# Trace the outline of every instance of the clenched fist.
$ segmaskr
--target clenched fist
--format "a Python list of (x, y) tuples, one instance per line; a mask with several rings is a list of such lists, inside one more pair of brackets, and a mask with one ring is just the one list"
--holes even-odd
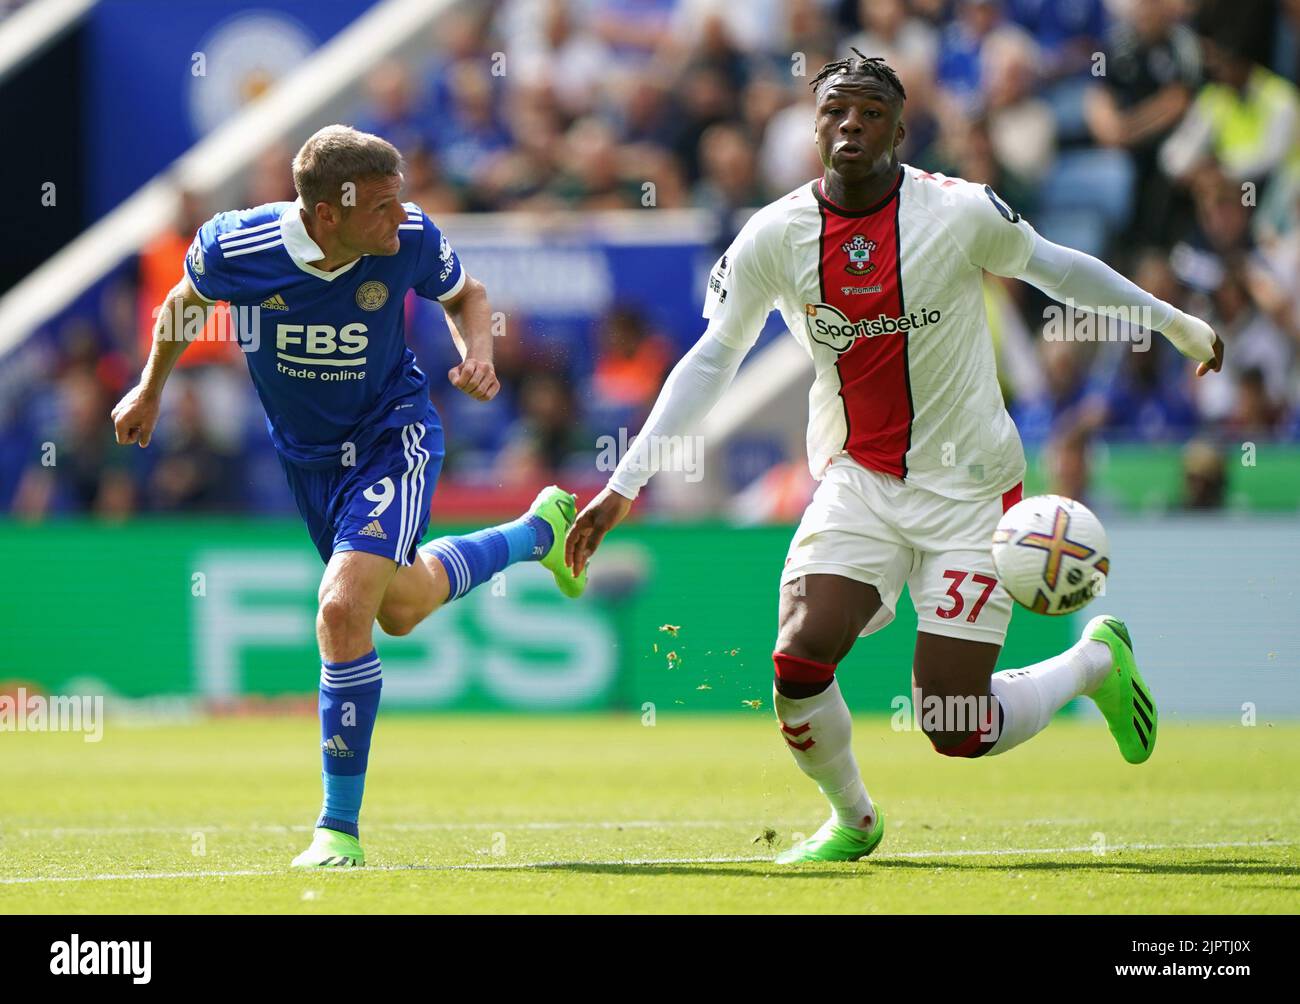
[(489, 401), (495, 397), (501, 387), (492, 363), (467, 357), (463, 362), (448, 372), (448, 379), (453, 385), (476, 400)]
[(160, 403), (157, 395), (148, 392), (138, 384), (122, 398), (112, 410), (111, 414), (114, 424), (118, 444), (124, 445), (136, 443), (142, 448), (148, 446), (155, 426), (158, 420)]

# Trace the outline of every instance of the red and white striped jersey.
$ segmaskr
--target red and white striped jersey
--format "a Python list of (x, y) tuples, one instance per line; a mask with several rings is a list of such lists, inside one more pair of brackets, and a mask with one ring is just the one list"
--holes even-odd
[(704, 309), (710, 335), (743, 352), (755, 342), (772, 307), (780, 311), (791, 333), (812, 357), (815, 368), (807, 441), (810, 471), (819, 480), (831, 458), (845, 452), (864, 465), (953, 499), (976, 500), (997, 497), (1023, 479), (1025, 462), (1020, 439), (1001, 397), (982, 291), (982, 269), (1006, 276), (1020, 275), (1033, 253), (1036, 232), (987, 187), (902, 165), (897, 183), (884, 199), (869, 209), (849, 212), (827, 200), (819, 178), (757, 212), (711, 271)]

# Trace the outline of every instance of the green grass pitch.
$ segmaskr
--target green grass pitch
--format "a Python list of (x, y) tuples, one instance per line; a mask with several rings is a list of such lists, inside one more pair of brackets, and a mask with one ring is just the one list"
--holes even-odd
[(1251, 727), (1163, 720), (1157, 754), (1141, 768), (1124, 764), (1100, 720), (1061, 720), (1025, 746), (1003, 757), (960, 762), (937, 757), (920, 733), (893, 733), (886, 718), (859, 718), (854, 741), (870, 792), (886, 809), (889, 829), (878, 854), (858, 864), (779, 868), (769, 860), (797, 832), (809, 833), (825, 818), (824, 802), (787, 756), (768, 708), (728, 718), (662, 714), (651, 728), (637, 716), (501, 717), (456, 715), (380, 715), (361, 826), (369, 866), (349, 872), (293, 872), (287, 862), (306, 845), (320, 796), (315, 721), (307, 717), (215, 720), (155, 727), (109, 726), (98, 745), (73, 734), (4, 733), (6, 777), (0, 788), (0, 913), (271, 912), (915, 912), (998, 913), (1295, 912), (1300, 905), (1300, 722)]

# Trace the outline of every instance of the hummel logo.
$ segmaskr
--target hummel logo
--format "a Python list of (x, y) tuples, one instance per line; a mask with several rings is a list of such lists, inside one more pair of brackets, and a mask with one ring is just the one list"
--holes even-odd
[(266, 309), (277, 310), (290, 310), (280, 294), (278, 293), (262, 302), (261, 307)]
[(347, 747), (341, 736), (336, 735), (331, 738), (322, 742), (322, 750), (336, 757), (354, 757), (354, 752)]
[(387, 535), (379, 521), (376, 518), (358, 532), (362, 535), (374, 537), (383, 540), (388, 540)]

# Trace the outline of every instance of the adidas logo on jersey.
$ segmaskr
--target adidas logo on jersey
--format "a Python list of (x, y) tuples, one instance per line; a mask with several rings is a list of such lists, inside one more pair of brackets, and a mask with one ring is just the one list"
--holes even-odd
[(349, 749), (341, 736), (337, 735), (322, 742), (322, 750), (332, 756), (337, 757), (353, 757), (356, 753)]
[(388, 537), (378, 519), (374, 519), (359, 531), (360, 535), (370, 536), (387, 541)]
[(277, 293), (262, 302), (261, 307), (265, 309), (278, 310), (290, 310), (280, 294)]

